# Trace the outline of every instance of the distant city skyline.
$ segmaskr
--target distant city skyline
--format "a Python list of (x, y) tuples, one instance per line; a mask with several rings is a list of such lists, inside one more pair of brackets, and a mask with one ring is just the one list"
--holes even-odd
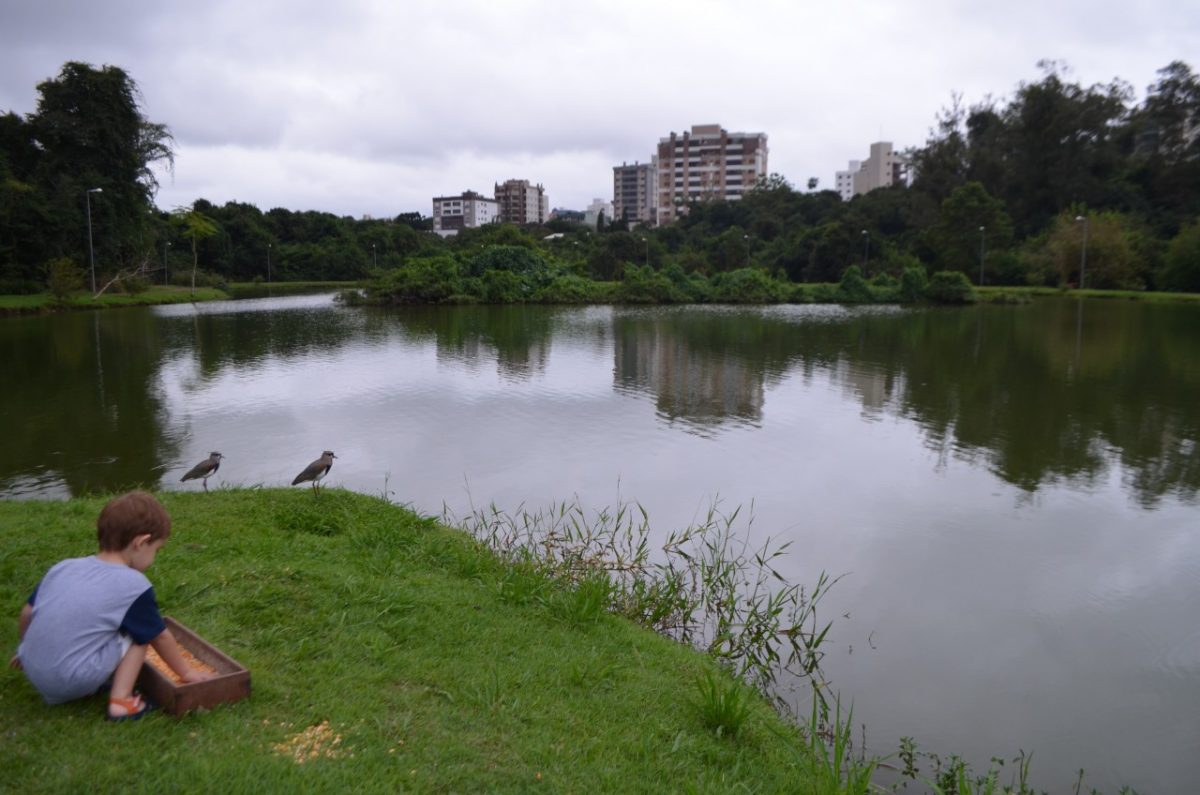
[(923, 0), (913, 7), (863, 0), (810, 9), (780, 0), (639, 3), (616, 0), (599, 9), (534, 1), (497, 4), (416, 0), (395, 6), (364, 0), (331, 5), (317, 0), (142, 4), (127, 0), (98, 4), (78, 0), (0, 1), (0, 112), (32, 113), (39, 81), (54, 77), (68, 60), (120, 66), (138, 83), (146, 117), (169, 127), (175, 138), (175, 175), (159, 171), (158, 206), (168, 210), (198, 199), (381, 218), (431, 210), (430, 199), (519, 177), (544, 185), (553, 206), (584, 210), (596, 196), (612, 200), (614, 165), (648, 161), (661, 137), (697, 124), (718, 123), (730, 131), (762, 131), (770, 140), (770, 168), (803, 191), (814, 176), (822, 189), (835, 189), (835, 174), (877, 141), (892, 141), (897, 151), (923, 145), (940, 109), (960, 93), (965, 104), (1009, 99), (1020, 82), (1039, 80), (1038, 60), (1054, 59), (1071, 67), (1067, 77), (1087, 86), (1122, 79), (1140, 101), (1158, 69), (1177, 59), (1200, 69), (1200, 6), (1165, 0), (1040, 3), (1018, 0), (1003, 6), (982, 6), (962, 0)]

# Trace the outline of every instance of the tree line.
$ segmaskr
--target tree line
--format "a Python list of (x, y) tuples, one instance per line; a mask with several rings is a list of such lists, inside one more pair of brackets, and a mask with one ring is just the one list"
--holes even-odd
[[(230, 202), (220, 206), (203, 199), (168, 213), (154, 206), (154, 163), (173, 163), (173, 140), (167, 126), (146, 119), (135, 82), (122, 69), (71, 62), (39, 86), (35, 112), (0, 116), (0, 293), (44, 291), (52, 262), (87, 269), (92, 244), (97, 272), (129, 275), (128, 281), (252, 281), (387, 279), (393, 285), (446, 277), (440, 298), (466, 294), (478, 300), (523, 300), (547, 273), (590, 282), (668, 281), (686, 298), (688, 285), (711, 288), (734, 278), (787, 284), (838, 283), (851, 265), (867, 280), (884, 276), (898, 283), (907, 271), (960, 273), (974, 283), (1200, 291), (1200, 81), (1187, 64), (1177, 61), (1164, 66), (1140, 103), (1124, 81), (1083, 87), (1061, 63), (1043, 62), (1038, 80), (1019, 83), (1010, 96), (965, 106), (957, 96), (938, 114), (925, 144), (905, 152), (916, 174), (910, 185), (876, 190), (847, 202), (831, 191), (797, 190), (781, 175), (771, 175), (739, 201), (693, 204), (684, 218), (672, 226), (629, 228), (618, 221), (594, 230), (565, 218), (534, 227), (494, 226), (443, 239), (431, 233), (430, 220), (416, 212), (375, 220)], [(508, 290), (492, 272), (541, 276)], [(568, 293), (584, 294), (579, 282), (564, 282)], [(524, 249), (550, 269), (512, 250)]]

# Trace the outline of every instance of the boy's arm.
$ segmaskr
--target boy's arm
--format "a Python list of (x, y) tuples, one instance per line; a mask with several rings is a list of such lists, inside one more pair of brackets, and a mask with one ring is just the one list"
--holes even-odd
[(169, 629), (165, 629), (149, 643), (159, 655), (184, 681), (189, 683), (202, 681), (213, 678), (215, 674), (211, 672), (191, 669), (185, 660), (177, 642)]
[[(19, 640), (23, 639), (30, 624), (33, 610), (32, 605), (27, 602), (23, 607), (19, 616), (18, 625), (18, 634)], [(22, 667), (19, 655), (14, 654), (9, 663), (10, 667), (18, 670)]]

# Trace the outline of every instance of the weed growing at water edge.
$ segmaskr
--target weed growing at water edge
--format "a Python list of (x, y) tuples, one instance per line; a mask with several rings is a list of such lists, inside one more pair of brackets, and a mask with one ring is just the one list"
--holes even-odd
[(721, 737), (736, 737), (750, 713), (751, 697), (739, 681), (715, 676), (709, 671), (696, 681), (699, 697), (695, 703), (700, 713), (702, 723)]

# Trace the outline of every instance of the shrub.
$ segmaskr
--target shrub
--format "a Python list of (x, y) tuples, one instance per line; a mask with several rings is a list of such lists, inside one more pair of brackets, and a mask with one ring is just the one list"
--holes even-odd
[(825, 283), (820, 283), (812, 286), (809, 294), (813, 302), (820, 303), (837, 303), (840, 299), (840, 293), (838, 287)]
[(688, 299), (664, 274), (654, 271), (651, 267), (627, 264), (624, 270), (624, 278), (616, 292), (616, 300), (626, 303), (677, 303), (684, 302)]
[(771, 277), (764, 271), (753, 268), (742, 268), (726, 273), (719, 274), (712, 279), (711, 297), (713, 301), (735, 303), (768, 303), (782, 301), (786, 294), (786, 285)]
[(1184, 227), (1170, 243), (1167, 250), (1164, 266), (1160, 275), (1162, 286), (1169, 290), (1192, 292), (1200, 292), (1200, 221)]
[(926, 298), (932, 302), (946, 304), (958, 304), (971, 302), (974, 297), (972, 287), (966, 275), (958, 271), (939, 271), (931, 277), (925, 291)]
[(543, 303), (569, 304), (578, 303), (586, 303), (596, 300), (597, 290), (594, 281), (575, 275), (561, 275), (535, 294), (534, 300)]
[(73, 293), (83, 288), (83, 273), (70, 258), (63, 257), (52, 260), (46, 264), (47, 286), (53, 298), (57, 301), (63, 301)]
[(10, 276), (8, 277), (0, 278), (0, 295), (31, 295), (39, 293), (46, 289), (46, 284), (42, 281), (31, 278), (23, 278), (19, 276)]
[(511, 245), (491, 245), (486, 247), (479, 253), (470, 258), (465, 268), (465, 275), (481, 277), (492, 271), (508, 272), (517, 275), (526, 283), (535, 289), (545, 286), (552, 280), (552, 269), (550, 263), (539, 253), (523, 246)]
[(885, 272), (878, 274), (870, 280), (870, 288), (875, 300), (885, 302), (894, 302), (900, 300), (900, 281), (890, 274)]
[(482, 273), (483, 292), (481, 296), (484, 302), (495, 304), (520, 303), (531, 297), (533, 291), (522, 275), (516, 272), (505, 270), (488, 270)]
[(401, 267), (389, 272), (368, 287), (368, 294), (375, 299), (392, 304), (437, 303), (462, 292), (458, 263), (452, 256), (443, 256), (411, 258)]
[[(224, 276), (201, 270), (197, 270), (194, 284), (198, 287), (209, 287), (227, 291), (228, 284)], [(191, 287), (192, 281), (192, 272), (190, 268), (181, 268), (172, 273), (170, 279), (171, 283), (177, 286)]]
[(151, 285), (147, 277), (140, 275), (136, 275), (124, 278), (119, 282), (123, 291), (130, 295), (138, 295), (147, 291)]
[(839, 301), (850, 303), (869, 303), (875, 300), (869, 286), (862, 276), (858, 266), (852, 265), (845, 270), (837, 289)]
[(679, 263), (671, 263), (662, 270), (662, 274), (684, 295), (687, 301), (695, 303), (703, 303), (712, 299), (712, 286), (707, 276), (695, 271), (688, 273)]
[(902, 302), (915, 303), (924, 299), (928, 281), (924, 267), (920, 266), (914, 266), (905, 269), (902, 274), (898, 291), (899, 298)]

